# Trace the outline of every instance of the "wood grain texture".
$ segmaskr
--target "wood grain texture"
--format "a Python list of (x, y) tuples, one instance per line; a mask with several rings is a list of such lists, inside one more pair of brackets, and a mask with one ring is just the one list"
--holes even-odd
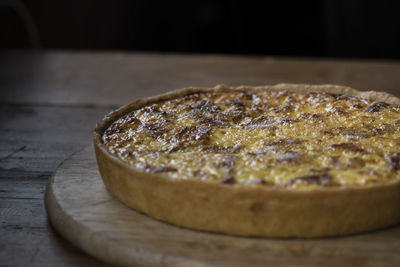
[(149, 266), (238, 266), (251, 265), (318, 266), (394, 266), (400, 264), (400, 227), (396, 227), (374, 232), (344, 237), (306, 240), (291, 239), (243, 238), (184, 229), (158, 221), (134, 211), (123, 205), (107, 192), (99, 175), (92, 147), (89, 146), (64, 162), (58, 169), (46, 191), (46, 207), (53, 225), (70, 241), (94, 256), (113, 264)]
[(70, 266), (75, 265), (98, 266), (99, 262), (76, 248), (58, 235), (49, 224), (43, 203), (45, 187), (50, 177), (60, 163), (74, 152), (91, 141), (92, 126), (110, 109), (106, 108), (77, 108), (49, 106), (4, 104), (0, 106), (0, 226), (0, 266)]
[(286, 58), (256, 57), (209, 55), (195, 55), (119, 53), (93, 53), (63, 52), (41, 53), (34, 54), (15, 52), (17, 53), (0, 54), (0, 88), (9, 88), (0, 92), (0, 99), (7, 102), (32, 103), (75, 104), (90, 106), (97, 105), (120, 105), (128, 103), (135, 99), (163, 93), (171, 90), (190, 86), (201, 87), (213, 87), (218, 84), (225, 84), (233, 86), (246, 85), (263, 85), (280, 83), (335, 84), (348, 86), (362, 90), (386, 91), (400, 96), (400, 66), (399, 62), (380, 61)]

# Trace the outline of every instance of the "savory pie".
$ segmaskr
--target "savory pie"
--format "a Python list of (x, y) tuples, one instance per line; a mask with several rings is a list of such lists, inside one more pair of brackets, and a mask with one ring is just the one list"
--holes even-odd
[(157, 219), (194, 229), (248, 236), (289, 237), (316, 237), (346, 234), (376, 229), (396, 224), (400, 221), (400, 99), (386, 93), (362, 92), (346, 87), (327, 85), (304, 85), (280, 84), (275, 86), (230, 88), (222, 85), (211, 89), (189, 88), (178, 90), (164, 95), (138, 100), (111, 113), (99, 123), (95, 130), (94, 142), (99, 169), (106, 187), (126, 205)]

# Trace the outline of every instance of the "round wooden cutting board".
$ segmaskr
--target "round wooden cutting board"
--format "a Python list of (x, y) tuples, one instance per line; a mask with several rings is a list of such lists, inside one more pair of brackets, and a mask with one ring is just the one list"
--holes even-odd
[(46, 192), (45, 203), (48, 215), (53, 225), (64, 237), (89, 254), (106, 262), (118, 265), (155, 266), (246, 266), (252, 265), (320, 266), (400, 266), (400, 226), (375, 232), (343, 237), (305, 240), (289, 239), (246, 238), (189, 230), (158, 221), (137, 212), (123, 205), (107, 192), (99, 175), (93, 149), (89, 146), (71, 157), (61, 164), (49, 183)]

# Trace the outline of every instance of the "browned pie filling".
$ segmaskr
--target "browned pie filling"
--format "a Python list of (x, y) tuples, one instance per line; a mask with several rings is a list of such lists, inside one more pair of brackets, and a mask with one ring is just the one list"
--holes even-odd
[(109, 152), (137, 168), (147, 172), (158, 173), (177, 179), (195, 179), (232, 185), (255, 184), (262, 186), (271, 186), (275, 185), (295, 189), (306, 189), (325, 186), (359, 185), (385, 182), (399, 178), (400, 162), (400, 107), (351, 96), (325, 93), (259, 92), (232, 91), (230, 92), (218, 92), (196, 93), (174, 99), (162, 101), (135, 110), (115, 121), (104, 133), (102, 139)]

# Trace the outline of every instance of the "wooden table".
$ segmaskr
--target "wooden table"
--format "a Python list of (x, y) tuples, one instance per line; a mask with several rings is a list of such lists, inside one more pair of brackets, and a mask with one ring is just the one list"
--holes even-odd
[(172, 55), (133, 53), (45, 52), (35, 53), (20, 51), (0, 52), (0, 242), (0, 266), (68, 266), (75, 265), (98, 266), (103, 264), (75, 248), (56, 233), (48, 222), (43, 204), (44, 190), (49, 178), (60, 163), (74, 152), (91, 143), (91, 132), (96, 122), (109, 111), (136, 98), (158, 94), (173, 89), (189, 86), (211, 87), (217, 84), (239, 85), (243, 84), (252, 85), (274, 84), (282, 82), (322, 84), (327, 83), (346, 85), (362, 90), (381, 90), (400, 96), (400, 62), (390, 61), (376, 61), (259, 57), (240, 57), (213, 55)]

